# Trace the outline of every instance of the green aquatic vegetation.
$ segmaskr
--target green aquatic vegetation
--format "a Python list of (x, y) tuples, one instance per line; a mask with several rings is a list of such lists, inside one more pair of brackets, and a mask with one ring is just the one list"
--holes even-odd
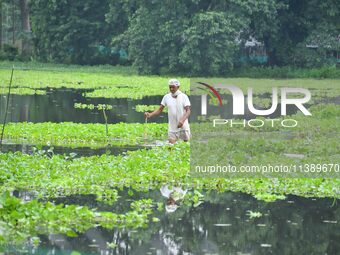
[(106, 190), (111, 190), (117, 188), (130, 187), (130, 185), (136, 190), (148, 190), (149, 185), (153, 185), (153, 179), (157, 183), (162, 181), (171, 180), (180, 180), (187, 175), (189, 151), (180, 150), (183, 145), (178, 147), (156, 148), (149, 150), (132, 151), (120, 156), (113, 156), (105, 155), (70, 159), (66, 159), (60, 155), (54, 155), (50, 157), (43, 155), (28, 155), (17, 153), (0, 154), (0, 159), (1, 163), (0, 170), (1, 174), (0, 181), (2, 190), (32, 190), (36, 191), (38, 197), (78, 194), (95, 194), (100, 193), (107, 196)]
[[(126, 98), (141, 98), (147, 96), (157, 95), (159, 96), (168, 93), (168, 88), (167, 83), (170, 77), (150, 76), (138, 76), (128, 68), (90, 67), (70, 66), (68, 69), (63, 66), (42, 66), (38, 65), (31, 68), (23, 65), (23, 69), (15, 70), (13, 85), (17, 88), (24, 88), (33, 89), (50, 87), (53, 88), (59, 88), (64, 87), (78, 89), (96, 89), (92, 92), (85, 93), (87, 97)], [(181, 90), (189, 94), (190, 90), (190, 82), (199, 81), (213, 84), (222, 82), (227, 84), (239, 86), (245, 92), (248, 87), (252, 87), (256, 95), (271, 92), (271, 87), (302, 87), (311, 89), (312, 97), (334, 97), (340, 95), (339, 80), (333, 79), (326, 79), (322, 80), (314, 79), (260, 79), (238, 78), (222, 79), (214, 78), (210, 79), (202, 78), (197, 78), (179, 77), (181, 84)], [(9, 81), (10, 64), (7, 69), (0, 69), (0, 87), (6, 87)]]
[[(139, 191), (146, 191), (157, 189), (164, 184), (177, 185), (187, 189), (208, 190), (216, 190), (220, 192), (231, 191), (243, 192), (257, 196), (261, 194), (271, 194), (272, 198), (267, 196), (263, 200), (277, 199), (288, 194), (319, 197), (333, 197), (340, 198), (340, 179), (310, 179), (306, 178), (294, 179), (277, 178), (273, 179), (259, 178), (230, 178), (207, 178), (203, 176), (196, 178), (190, 174), (189, 167), (190, 145), (186, 143), (180, 143), (173, 146), (158, 147), (148, 150), (130, 151), (126, 155), (114, 156), (105, 155), (70, 159), (66, 159), (59, 155), (55, 155), (51, 158), (39, 155), (26, 155), (19, 152), (15, 153), (0, 154), (0, 175), (1, 191), (22, 190), (31, 190), (36, 192), (38, 197), (78, 194), (95, 194), (100, 191), (103, 195), (108, 190), (126, 188)], [(194, 192), (198, 201), (200, 196)]]
[[(334, 91), (340, 94), (339, 84), (340, 86), (340, 79), (322, 79), (324, 80), (316, 79), (263, 79), (241, 78), (229, 78), (225, 79), (219, 78), (213, 78), (209, 79), (205, 78), (192, 78), (191, 81), (192, 83), (196, 81), (205, 82), (209, 84), (217, 84), (221, 83), (229, 85), (234, 85), (240, 87), (246, 95), (248, 87), (253, 88), (253, 92), (255, 95), (267, 93), (272, 93), (272, 88), (275, 87), (279, 88), (282, 87), (287, 87), (306, 88), (310, 90), (312, 94), (320, 90), (324, 91), (328, 88), (330, 95)], [(227, 90), (220, 90), (223, 92), (228, 92), (229, 95), (231, 93)]]
[[(166, 85), (167, 81), (157, 85), (155, 84), (147, 86), (133, 85), (135, 86), (129, 85), (125, 86), (113, 87), (101, 89), (96, 89), (91, 92), (84, 92), (83, 94), (85, 97), (94, 98), (102, 97), (107, 98), (125, 98), (140, 99), (147, 96), (160, 96), (169, 93), (169, 89)], [(181, 85), (181, 89), (182, 89), (184, 93), (189, 94), (189, 86)]]
[[(300, 166), (316, 164), (319, 169), (321, 164), (329, 164), (334, 168), (340, 161), (340, 145), (338, 142), (340, 138), (340, 127), (339, 125), (340, 109), (338, 105), (330, 104), (325, 105), (319, 105), (311, 107), (312, 116), (305, 116), (300, 113), (282, 118), (278, 118), (276, 124), (281, 122), (284, 119), (294, 119), (298, 122), (298, 126), (293, 128), (289, 128), (278, 125), (273, 128), (269, 125), (260, 128), (238, 125), (231, 127), (228, 125), (218, 125), (214, 128), (212, 123), (192, 123), (191, 128), (194, 137), (191, 142), (191, 158), (193, 165), (206, 165), (207, 161), (211, 165), (221, 165), (246, 166), (251, 165), (255, 166), (268, 165)], [(307, 173), (297, 171), (290, 176), (293, 177), (325, 177), (322, 173), (313, 172)], [(334, 170), (332, 172), (328, 172), (327, 177), (338, 177), (339, 173)], [(273, 176), (268, 171), (267, 175), (274, 177), (282, 177), (282, 172)], [(237, 177), (249, 177), (249, 174), (242, 174)], [(262, 176), (260, 172), (252, 174), (258, 177)], [(258, 118), (258, 120), (267, 121), (263, 118)], [(220, 176), (218, 173), (212, 176)]]
[(253, 102), (254, 106), (259, 106), (267, 108), (271, 106), (272, 104), (272, 98), (266, 98), (256, 97), (257, 96), (253, 97)]
[(70, 237), (76, 237), (78, 233), (82, 233), (91, 228), (101, 226), (105, 228), (112, 229), (117, 227), (138, 228), (145, 226), (149, 221), (149, 215), (151, 212), (152, 200), (146, 199), (132, 202), (130, 211), (122, 214), (118, 214), (111, 212), (101, 212), (94, 209), (90, 209), (86, 206), (55, 204), (48, 202), (44, 203), (34, 200), (24, 203), (21, 199), (11, 196), (9, 192), (5, 192), (0, 195), (0, 243), (4, 243), (8, 245), (21, 243), (29, 238), (33, 239), (36, 245), (39, 241), (38, 235), (47, 234), (64, 234)]
[[(121, 97), (128, 98), (139, 98), (152, 95), (162, 95), (168, 92), (169, 89), (167, 83), (170, 78), (168, 77), (150, 76), (141, 76), (133, 75), (129, 76), (120, 74), (114, 74), (103, 72), (87, 72), (71, 69), (67, 71), (54, 70), (50, 71), (44, 70), (15, 70), (13, 81), (13, 87), (22, 88), (34, 89), (50, 87), (51, 88), (62, 88), (62, 87), (78, 89), (97, 89), (90, 93), (86, 93), (87, 96), (92, 97), (112, 97), (117, 98)], [(9, 81), (9, 70), (0, 69), (0, 87), (6, 88)], [(189, 91), (189, 78), (179, 78), (181, 82), (181, 89), (184, 91)]]
[[(83, 124), (66, 122), (62, 123), (52, 123), (47, 122), (43, 123), (8, 123), (6, 127), (6, 131), (3, 138), (18, 143), (25, 143), (39, 145), (73, 147), (102, 147), (107, 145), (107, 137), (105, 133), (105, 124)], [(148, 139), (153, 140), (161, 139), (166, 139), (167, 129), (167, 124), (159, 124), (151, 123), (143, 124), (135, 123), (131, 124), (123, 123), (117, 124), (109, 124), (107, 125), (109, 136), (109, 144), (114, 145), (132, 145), (143, 144), (146, 142), (143, 136), (144, 131), (147, 130), (148, 134)]]
[[(17, 88), (13, 87), (15, 88), (11, 88), (11, 94), (22, 95), (45, 95), (46, 93), (46, 91), (41, 89), (22, 88)], [(1, 87), (0, 85), (0, 94), (7, 94), (8, 92), (8, 88), (6, 87)]]
[(260, 212), (256, 212), (249, 210), (247, 211), (247, 215), (248, 215), (250, 219), (262, 217), (262, 213)]
[(130, 75), (137, 75), (138, 73), (134, 67), (130, 66), (118, 66), (106, 65), (88, 66), (84, 65), (66, 64), (52, 63), (30, 62), (8, 61), (0, 61), (0, 69), (11, 69), (13, 65), (17, 71), (18, 70), (26, 71), (37, 70), (50, 71), (67, 72), (74, 71), (88, 73), (105, 73), (125, 75), (129, 76)]
[[(254, 107), (269, 108), (272, 104), (272, 91), (275, 86), (278, 90), (278, 96), (280, 101), (280, 88), (286, 87), (305, 88), (309, 90), (311, 94), (311, 98), (307, 105), (314, 105), (320, 103), (334, 103), (340, 95), (340, 80), (327, 80), (305, 79), (284, 79), (280, 80), (262, 79), (235, 78), (227, 79), (222, 79), (214, 78), (210, 79), (198, 78), (191, 79), (191, 84), (196, 84), (196, 82), (205, 82), (209, 84), (217, 84), (234, 85), (238, 87), (242, 90), (246, 100), (248, 95), (248, 89), (252, 88)], [(202, 91), (198, 89), (197, 84), (192, 88), (191, 95), (202, 95)], [(222, 96), (222, 100), (224, 100), (223, 95), (231, 95), (231, 92), (227, 89), (218, 89), (218, 91)], [(301, 93), (289, 93), (288, 98), (301, 98)], [(214, 104), (215, 97), (209, 97), (209, 104)]]
[(106, 133), (107, 139), (109, 139), (108, 124), (108, 119), (106, 111), (109, 110), (111, 110), (113, 108), (112, 105), (104, 104), (92, 105), (94, 104), (89, 104), (75, 103), (74, 106), (74, 108), (79, 109), (92, 109), (90, 110), (96, 109), (100, 111), (102, 111), (105, 122)]
[[(153, 111), (159, 108), (161, 106), (159, 105), (136, 105), (135, 110), (137, 111), (135, 112), (140, 112)], [(165, 108), (164, 107), (163, 112), (168, 112), (168, 110), (169, 109)]]
[(74, 106), (74, 108), (79, 109), (87, 109), (94, 110), (92, 109), (105, 110), (109, 110), (113, 109), (112, 105), (104, 104), (97, 104), (99, 105), (89, 104), (75, 103)]
[[(60, 155), (52, 155), (48, 156), (44, 154), (26, 155), (19, 152), (13, 153), (0, 153), (0, 194), (6, 194), (14, 190), (21, 190), (32, 191), (37, 200), (44, 201), (48, 198), (78, 194), (97, 194), (97, 198), (110, 196), (117, 200), (117, 190), (131, 190), (130, 195), (135, 191), (147, 192), (158, 189), (164, 184), (182, 187), (188, 191), (182, 203), (191, 206), (198, 206), (204, 199), (205, 191), (212, 191), (225, 192), (230, 191), (247, 193), (257, 198), (268, 202), (283, 199), (289, 194), (310, 197), (329, 197), (340, 198), (340, 179), (312, 179), (308, 178), (294, 179), (277, 178), (273, 179), (259, 178), (230, 178), (195, 178), (190, 175), (189, 168), (190, 144), (182, 142), (171, 146), (156, 147), (152, 149), (129, 152), (124, 155), (116, 156), (105, 155), (79, 158), (66, 158)], [(16, 207), (12, 210), (20, 213), (8, 213), (8, 209), (3, 210), (4, 206), (0, 207), (0, 220), (2, 229), (13, 236), (19, 235), (22, 240), (43, 233), (63, 233), (72, 236), (94, 226), (99, 225), (105, 228), (111, 228), (123, 226), (130, 227), (143, 226), (151, 221), (158, 222), (157, 218), (150, 219), (147, 215), (152, 215), (157, 208), (162, 208), (162, 205), (153, 203), (151, 200), (133, 201), (131, 205), (132, 211), (120, 215), (110, 212), (99, 212), (75, 205), (70, 206), (54, 205), (50, 203), (38, 203), (35, 199), (25, 204), (29, 207)], [(25, 224), (17, 228), (15, 224), (10, 225), (12, 217), (23, 218), (21, 211), (29, 212), (24, 217)], [(48, 221), (47, 226), (53, 226), (36, 230), (35, 226), (45, 226), (44, 220)], [(34, 219), (30, 220), (30, 214), (34, 215)], [(5, 220), (3, 215), (9, 215)], [(86, 224), (82, 224), (82, 220), (86, 221)]]

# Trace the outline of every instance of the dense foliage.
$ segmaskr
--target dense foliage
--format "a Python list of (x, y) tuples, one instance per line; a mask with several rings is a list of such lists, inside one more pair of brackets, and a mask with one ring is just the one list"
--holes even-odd
[(170, 73), (177, 73), (197, 75), (229, 75), (234, 68), (257, 63), (239, 61), (250, 48), (245, 47), (245, 42), (253, 37), (263, 44), (271, 65), (306, 67), (319, 67), (336, 63), (336, 55), (339, 51), (339, 25), (337, 17), (339, 16), (339, 5), (333, 0), (321, 1), (266, 0), (256, 1), (234, 0), (218, 2), (209, 2), (200, 0), (180, 1), (137, 1), (133, 0), (103, 1), (50, 1), (32, 0), (30, 4), (32, 29), (34, 37), (36, 54), (40, 60), (64, 63), (97, 64), (102, 63), (116, 64), (126, 62), (126, 57), (137, 68), (139, 73), (149, 74)]
[[(120, 1), (121, 5), (113, 4), (109, 14), (117, 12), (118, 8), (125, 8), (125, 13), (129, 17), (129, 22), (125, 32), (114, 38), (114, 42), (120, 43), (124, 48), (128, 46), (130, 57), (141, 73), (159, 73), (163, 70), (169, 72), (181, 72), (204, 75), (223, 74), (232, 68), (234, 55), (239, 47), (245, 34), (249, 35), (250, 22), (256, 17), (272, 22), (282, 5), (273, 1), (257, 1), (257, 3), (241, 1), (213, 2), (209, 3), (205, 1), (189, 1), (185, 2), (177, 1), (163, 1), (141, 2), (135, 6), (135, 10), (131, 11), (125, 1)], [(111, 22), (119, 22), (114, 14)]]
[(108, 1), (45, 1), (35, 0), (30, 2), (32, 29), (34, 33), (35, 49), (40, 59), (47, 61), (54, 61), (64, 63), (95, 64), (105, 63), (116, 64), (118, 56), (112, 53), (107, 47), (110, 41), (110, 32), (113, 28), (109, 23), (105, 22), (105, 14), (108, 8)]

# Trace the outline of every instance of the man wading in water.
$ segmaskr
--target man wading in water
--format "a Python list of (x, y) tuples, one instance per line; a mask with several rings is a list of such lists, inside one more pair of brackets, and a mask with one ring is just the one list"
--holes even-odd
[(150, 118), (159, 115), (163, 110), (166, 105), (168, 108), (168, 117), (169, 121), (168, 130), (168, 136), (169, 142), (173, 144), (179, 139), (181, 139), (185, 141), (189, 140), (191, 135), (188, 120), (190, 113), (190, 107), (191, 105), (188, 96), (183, 93), (179, 90), (180, 82), (175, 79), (171, 79), (168, 83), (170, 92), (163, 97), (160, 107), (156, 110), (152, 112), (144, 112), (145, 118)]

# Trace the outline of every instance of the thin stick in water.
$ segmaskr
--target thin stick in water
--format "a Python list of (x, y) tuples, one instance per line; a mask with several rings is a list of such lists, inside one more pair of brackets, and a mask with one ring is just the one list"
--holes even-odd
[(12, 82), (14, 70), (14, 64), (12, 68), (11, 74), (8, 92), (6, 104), (4, 120), (3, 122), (1, 135), (0, 142), (0, 151), (2, 150), (3, 134), (4, 136), (5, 127), (7, 118), (7, 114), (9, 105), (9, 100), (11, 89)]

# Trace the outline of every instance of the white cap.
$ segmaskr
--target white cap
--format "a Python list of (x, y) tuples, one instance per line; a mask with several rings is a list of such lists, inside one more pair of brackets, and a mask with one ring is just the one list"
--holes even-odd
[(165, 206), (166, 212), (171, 213), (176, 211), (178, 207), (176, 204), (169, 204), (171, 205), (167, 205)]
[(168, 85), (180, 86), (180, 82), (176, 79), (171, 79), (168, 81)]

